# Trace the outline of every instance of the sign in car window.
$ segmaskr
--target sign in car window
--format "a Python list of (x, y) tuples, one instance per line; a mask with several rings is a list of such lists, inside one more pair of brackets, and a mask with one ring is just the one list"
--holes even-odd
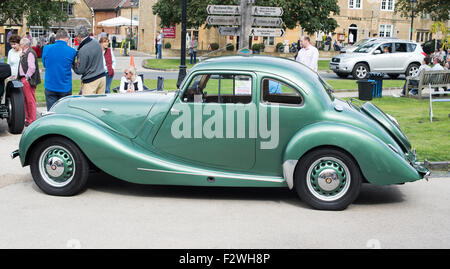
[(247, 76), (236, 76), (235, 79), (235, 95), (251, 95), (251, 88), (252, 84), (251, 82), (251, 78)]

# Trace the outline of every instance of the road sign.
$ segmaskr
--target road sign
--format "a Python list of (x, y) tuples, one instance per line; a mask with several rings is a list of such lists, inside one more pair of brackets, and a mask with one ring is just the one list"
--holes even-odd
[(239, 6), (227, 5), (209, 5), (208, 4), (207, 9), (208, 14), (227, 15), (239, 15), (240, 13), (240, 8)]
[(207, 19), (207, 24), (210, 25), (239, 25), (241, 24), (241, 20), (240, 16), (208, 16)]
[(253, 17), (252, 20), (252, 26), (265, 26), (274, 27), (278, 27), (282, 26), (283, 22), (284, 21), (280, 18), (262, 17)]
[(236, 36), (240, 35), (240, 28), (238, 27), (219, 27), (219, 34), (225, 36)]
[(252, 9), (252, 15), (259, 16), (282, 16), (283, 14), (283, 9), (280, 7), (268, 7), (258, 6), (254, 6)]
[(271, 28), (251, 28), (250, 35), (251, 36), (263, 36), (276, 37), (280, 37), (284, 35), (285, 31), (286, 30), (281, 29)]

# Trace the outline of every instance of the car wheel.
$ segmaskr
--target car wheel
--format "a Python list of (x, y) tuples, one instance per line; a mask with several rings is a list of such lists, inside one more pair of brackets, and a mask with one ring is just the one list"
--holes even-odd
[(418, 72), (420, 66), (417, 64), (413, 63), (409, 65), (406, 71), (406, 76), (416, 76)]
[(341, 78), (347, 78), (348, 76), (348, 74), (344, 73), (336, 73), (337, 76)]
[(58, 196), (71, 196), (77, 194), (85, 188), (89, 173), (89, 164), (86, 158), (79, 148), (71, 141), (65, 138), (59, 137), (52, 137), (40, 143), (33, 148), (30, 165), (32, 176), (35, 182), (41, 190), (48, 194)]
[(24, 102), (23, 93), (20, 91), (11, 91), (7, 96), (5, 101), (7, 106), (8, 112), (8, 116), (7, 120), (9, 132), (12, 134), (18, 134), (22, 133), (24, 127), (25, 119), (25, 115)]
[(395, 79), (399, 77), (399, 74), (388, 74), (389, 77), (393, 79)]
[(360, 63), (356, 64), (352, 72), (352, 76), (356, 79), (364, 79), (368, 77), (369, 69), (368, 65), (364, 63)]
[(323, 210), (344, 210), (356, 199), (359, 194), (362, 178), (359, 167), (351, 156), (340, 150), (326, 148), (311, 152), (301, 158), (295, 172), (295, 187), (298, 195), (304, 202), (316, 209)]

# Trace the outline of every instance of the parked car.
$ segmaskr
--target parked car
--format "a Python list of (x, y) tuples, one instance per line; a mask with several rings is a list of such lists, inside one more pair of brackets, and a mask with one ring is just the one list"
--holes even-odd
[[(363, 44), (352, 53), (339, 54), (333, 57), (328, 67), (340, 77), (344, 78), (351, 74), (356, 79), (362, 79), (367, 77), (369, 72), (380, 72), (387, 73), (391, 78), (395, 78), (402, 74), (408, 76), (412, 76), (416, 74), (424, 57), (422, 47), (418, 43), (411, 41), (398, 40), (394, 41), (382, 41), (378, 40)], [(385, 46), (389, 50), (389, 54), (384, 52)]]
[(13, 134), (18, 134), (22, 133), (24, 127), (25, 119), (24, 98), (22, 89), (23, 85), (20, 81), (16, 80), (8, 80), (5, 86), (5, 82), (11, 75), (11, 69), (9, 64), (0, 63), (0, 120), (5, 119), (7, 120), (9, 132)]
[(390, 37), (373, 37), (371, 38), (365, 38), (360, 40), (352, 45), (348, 46), (345, 47), (340, 50), (340, 53), (349, 53), (354, 52), (357, 48), (366, 43), (369, 42), (378, 41), (376, 40), (384, 41), (396, 39), (395, 40), (398, 38)]
[(67, 196), (76, 194), (83, 190), (89, 177), (89, 168), (95, 168), (122, 180), (142, 184), (243, 187), (285, 187), (296, 190), (301, 199), (314, 208), (329, 210), (343, 210), (356, 199), (363, 182), (379, 185), (397, 184), (419, 180), (428, 175), (428, 170), (419, 165), (414, 150), (395, 119), (368, 102), (360, 106), (335, 98), (329, 85), (315, 72), (294, 60), (264, 56), (231, 56), (208, 59), (192, 68), (176, 92), (154, 92), (66, 97), (58, 101), (47, 114), (31, 124), (23, 134), (18, 150), (12, 153), (13, 158), (19, 156), (22, 166), (29, 165), (34, 182), (47, 194)]

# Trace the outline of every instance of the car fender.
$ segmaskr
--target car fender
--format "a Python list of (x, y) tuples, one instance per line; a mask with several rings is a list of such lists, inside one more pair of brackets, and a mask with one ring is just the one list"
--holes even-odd
[(400, 148), (396, 144), (391, 146), (396, 149), (399, 153), (393, 150), (390, 146), (374, 135), (362, 129), (347, 124), (327, 122), (322, 122), (307, 126), (298, 132), (292, 137), (285, 150), (283, 160), (283, 166), (284, 176), (290, 188), (294, 187), (294, 172), (299, 160), (307, 153), (313, 149), (326, 146), (339, 148), (347, 152), (354, 158), (367, 181), (376, 185), (386, 185), (418, 180), (422, 178), (419, 174), (400, 154), (402, 154)]

